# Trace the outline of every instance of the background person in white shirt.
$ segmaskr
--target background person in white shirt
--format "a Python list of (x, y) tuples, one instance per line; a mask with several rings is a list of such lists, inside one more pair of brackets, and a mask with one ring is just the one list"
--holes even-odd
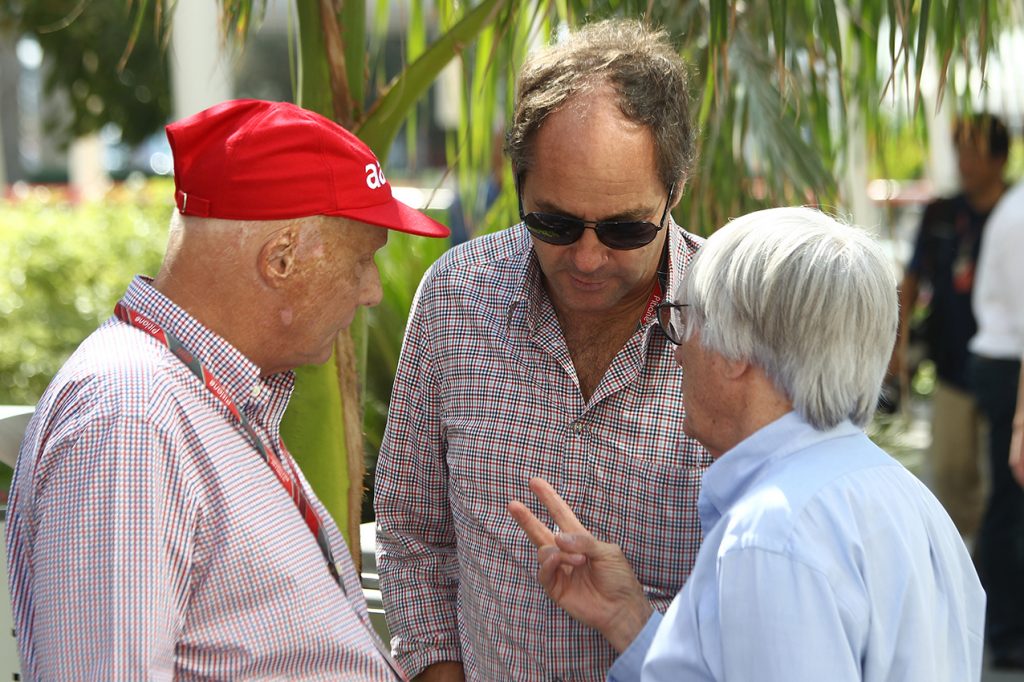
[(530, 501), (541, 518), (549, 516), (561, 531), (557, 536), (522, 503), (511, 502), (509, 510), (538, 548), (539, 579), (550, 596), (577, 619), (599, 630), (621, 654), (607, 675), (610, 680), (907, 681), (963, 681), (980, 679), (985, 596), (959, 533), (939, 503), (919, 481), (868, 439), (861, 429), (871, 417), (895, 337), (897, 322), (896, 282), (886, 255), (868, 235), (807, 207), (760, 211), (736, 220), (714, 234), (698, 254), (671, 303), (659, 308), (663, 330), (678, 346), (676, 357), (684, 373), (685, 430), (704, 444), (716, 460), (705, 474), (698, 506), (705, 538), (690, 578), (663, 618), (654, 612), (618, 548), (592, 538), (549, 484), (534, 478), (530, 487), (547, 510)]
[[(1024, 670), (1024, 487), (1024, 463), (1021, 458), (1024, 445), (1024, 406), (1018, 398), (1021, 359), (1024, 354), (1024, 268), (1021, 261), (1024, 256), (1024, 183), (1020, 183), (1005, 194), (991, 214), (981, 249), (972, 302), (979, 329), (968, 345), (972, 353), (971, 378), (977, 404), (989, 423), (989, 458), (991, 474), (991, 489), (979, 533), (976, 557), (981, 578), (989, 597), (986, 627), (986, 634), (994, 668)], [(1010, 447), (1014, 425), (1016, 429), (1015, 449)]]

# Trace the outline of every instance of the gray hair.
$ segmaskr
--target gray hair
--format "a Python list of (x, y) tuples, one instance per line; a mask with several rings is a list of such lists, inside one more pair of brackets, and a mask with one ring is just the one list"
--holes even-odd
[(813, 209), (797, 207), (761, 210), (736, 219), (712, 235), (691, 264), (677, 293), (677, 300), (689, 304), (685, 333), (688, 337), (699, 329), (702, 346), (729, 359), (748, 361), (761, 368), (794, 405), (794, 409), (815, 428), (825, 430), (847, 419), (862, 427), (870, 420), (876, 406), (880, 388), (895, 341), (898, 313), (895, 272), (883, 250), (867, 233)]
[(535, 135), (547, 117), (578, 95), (584, 95), (608, 83), (617, 94), (619, 110), (629, 120), (648, 127), (654, 139), (659, 177), (667, 188), (675, 184), (678, 195), (695, 159), (695, 133), (691, 118), (686, 69), (681, 58), (671, 45), (665, 31), (652, 29), (635, 20), (610, 19), (591, 24), (570, 33), (567, 39), (531, 55), (522, 68), (517, 85), (516, 104), (505, 147), (517, 177), (530, 169), (533, 160), (532, 145)]

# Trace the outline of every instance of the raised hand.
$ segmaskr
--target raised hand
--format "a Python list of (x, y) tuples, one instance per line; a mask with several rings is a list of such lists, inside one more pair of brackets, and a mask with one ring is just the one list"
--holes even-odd
[(547, 510), (561, 531), (557, 536), (524, 505), (516, 500), (508, 504), (508, 511), (538, 550), (538, 580), (555, 603), (579, 621), (599, 631), (618, 652), (624, 651), (644, 626), (653, 611), (620, 548), (616, 545), (597, 541), (579, 521), (571, 509), (546, 480), (534, 477), (529, 483), (530, 489)]

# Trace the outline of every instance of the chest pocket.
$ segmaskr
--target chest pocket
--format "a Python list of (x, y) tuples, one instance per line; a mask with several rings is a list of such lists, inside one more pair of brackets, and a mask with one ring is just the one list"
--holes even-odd
[(609, 540), (619, 544), (638, 578), (651, 599), (666, 606), (682, 587), (693, 566), (701, 539), (697, 503), (703, 467), (699, 462), (688, 463), (681, 454), (678, 463), (666, 463), (663, 458), (656, 461), (635, 458), (599, 459), (597, 482), (607, 503)]

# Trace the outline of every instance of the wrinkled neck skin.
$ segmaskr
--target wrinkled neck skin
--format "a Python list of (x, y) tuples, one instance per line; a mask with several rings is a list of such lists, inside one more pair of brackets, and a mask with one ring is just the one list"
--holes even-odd
[(722, 369), (725, 379), (722, 389), (722, 418), (718, 420), (714, 431), (715, 441), (703, 443), (715, 460), (758, 431), (792, 411), (793, 403), (775, 384), (760, 367), (744, 362), (725, 361), (725, 365)]

